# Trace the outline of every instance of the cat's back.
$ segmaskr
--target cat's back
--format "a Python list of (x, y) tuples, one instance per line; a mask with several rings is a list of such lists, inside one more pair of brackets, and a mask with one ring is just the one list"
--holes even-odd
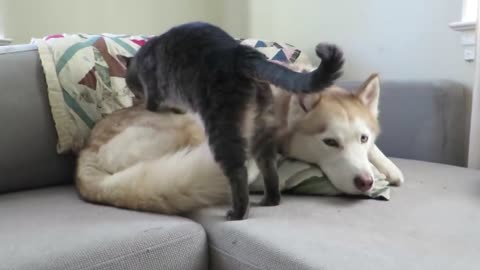
[(173, 28), (158, 36), (152, 38), (138, 51), (138, 57), (144, 58), (145, 57), (153, 54), (164, 59), (166, 58), (193, 57), (197, 59), (203, 55), (216, 50), (232, 49), (237, 47), (238, 45), (237, 41), (222, 29), (212, 24), (201, 22), (192, 22), (173, 27)]

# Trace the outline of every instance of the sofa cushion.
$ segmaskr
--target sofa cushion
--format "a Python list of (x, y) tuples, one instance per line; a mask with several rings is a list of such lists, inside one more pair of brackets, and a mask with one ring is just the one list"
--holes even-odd
[(207, 253), (205, 232), (200, 225), (184, 218), (158, 215), (118, 209), (110, 207), (89, 204), (80, 200), (72, 187), (57, 187), (45, 189), (8, 194), (0, 196), (0, 269), (19, 270), (89, 269), (147, 269), (198, 270), (207, 268)]
[(393, 189), (391, 201), (364, 200), (336, 197), (293, 197), (285, 196), (280, 206), (267, 208), (255, 207), (251, 209), (249, 220), (230, 222), (224, 222), (225, 209), (218, 208), (204, 209), (191, 216), (205, 226), (209, 240), (210, 250), (211, 269), (327, 269), (331, 270), (366, 269), (478, 269), (480, 262), (480, 172), (463, 168), (409, 160), (395, 160), (405, 173), (407, 184), (397, 189)]
[(73, 158), (68, 155), (59, 156), (56, 152), (57, 139), (48, 101), (45, 81), (37, 51), (35, 46), (24, 45), (20, 46), (0, 47), (0, 122), (2, 126), (0, 137), (0, 193), (8, 192), (70, 182), (72, 181), (73, 169)]

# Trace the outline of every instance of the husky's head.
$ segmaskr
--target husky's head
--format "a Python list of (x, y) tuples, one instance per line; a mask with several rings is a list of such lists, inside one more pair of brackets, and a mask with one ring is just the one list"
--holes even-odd
[(290, 102), (290, 107), (287, 120), (288, 126), (291, 131), (288, 141), (283, 150), (288, 156), (316, 164), (321, 168), (337, 189), (350, 194), (361, 194), (370, 191), (373, 185), (373, 173), (368, 157), (369, 151), (379, 133), (379, 124), (377, 120), (380, 88), (378, 76), (376, 74), (369, 77), (365, 83), (356, 91), (350, 92), (339, 88), (333, 87), (319, 94), (314, 94), (301, 97), (293, 97)]

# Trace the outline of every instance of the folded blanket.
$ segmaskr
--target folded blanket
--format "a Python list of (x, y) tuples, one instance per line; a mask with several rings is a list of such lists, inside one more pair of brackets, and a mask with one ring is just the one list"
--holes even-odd
[[(280, 189), (282, 192), (299, 195), (327, 195), (332, 196), (345, 194), (334, 187), (330, 181), (318, 167), (314, 165), (300, 161), (279, 157), (278, 164), (278, 169)], [(390, 198), (390, 191), (389, 184), (386, 180), (385, 175), (381, 174), (372, 164), (372, 168), (374, 172), (374, 185), (372, 190), (367, 194), (365, 196), (378, 199), (389, 200)], [(250, 186), (250, 191), (254, 193), (263, 192), (263, 180), (260, 174)]]
[(305, 53), (291, 45), (286, 43), (276, 42), (254, 39), (248, 38), (250, 39), (238, 39), (241, 44), (255, 48), (266, 56), (270, 60), (284, 63), (305, 65), (309, 65), (310, 61)]
[(131, 106), (133, 96), (126, 86), (125, 79), (126, 68), (118, 56), (133, 56), (138, 49), (145, 43), (147, 37), (137, 36), (99, 35), (89, 35), (78, 34), (74, 35), (54, 35), (32, 41), (37, 47), (45, 75), (48, 88), (48, 96), (58, 136), (57, 152), (64, 153), (72, 150), (77, 151), (83, 146), (96, 122), (114, 111)]

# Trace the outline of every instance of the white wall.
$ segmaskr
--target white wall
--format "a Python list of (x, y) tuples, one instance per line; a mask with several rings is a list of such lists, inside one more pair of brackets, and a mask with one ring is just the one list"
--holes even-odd
[[(384, 79), (425, 79), (440, 78), (456, 80), (472, 87), (474, 65), (463, 60), (463, 54), (459, 34), (448, 28), (448, 23), (459, 20), (461, 15), (462, 0), (407, 0), (397, 1), (375, 0), (295, 0), (248, 0), (243, 2), (246, 6), (247, 12), (232, 13), (224, 18), (224, 24), (236, 26), (231, 28), (235, 34), (246, 34), (252, 37), (289, 42), (306, 51), (314, 58), (313, 49), (317, 42), (324, 41), (339, 43), (346, 53), (345, 79), (364, 79), (372, 72), (379, 72)], [(234, 1), (225, 0), (223, 10), (240, 10), (231, 5), (240, 5)], [(240, 20), (235, 14), (244, 17)]]
[(5, 35), (14, 39), (14, 43), (29, 43), (32, 37), (41, 37), (54, 33), (106, 33), (159, 34), (171, 26), (193, 20), (203, 20), (219, 24), (223, 13), (219, 9), (218, 0), (178, 0), (172, 1), (164, 0), (32, 0), (0, 0), (6, 2)]
[[(447, 23), (461, 19), (461, 0), (410, 0), (396, 1), (374, 0), (295, 0), (175, 0), (85, 0), (79, 1), (67, 0), (0, 0), (0, 11), (6, 11), (5, 24), (5, 34), (16, 43), (30, 42), (31, 37), (41, 37), (48, 34), (69, 32), (157, 34), (176, 24), (194, 20), (203, 20), (222, 25), (228, 31), (238, 37), (255, 37), (289, 42), (308, 52), (314, 60), (313, 48), (319, 41), (327, 41), (340, 44), (346, 53), (345, 79), (364, 79), (372, 72), (380, 72), (383, 78), (392, 79), (420, 79), (445, 78), (457, 80), (471, 87), (474, 67), (463, 60), (459, 34), (449, 29)], [(6, 8), (2, 9), (1, 3), (6, 1)]]
[[(480, 57), (478, 53), (480, 52), (480, 35), (477, 33), (476, 44), (476, 49), (477, 53), (476, 58), (476, 63), (475, 78), (473, 95), (472, 100), (472, 109), (471, 124), (470, 133), (469, 148), (468, 163), (468, 167), (478, 169), (480, 169)], [(477, 29), (480, 29), (480, 21), (477, 19)], [(480, 14), (480, 6), (477, 6), (478, 14)]]
[(0, 39), (4, 37), (4, 26), (5, 14), (6, 0), (0, 0)]
[(221, 19), (221, 24), (222, 28), (232, 35), (239, 38), (249, 36), (249, 26), (250, 22), (249, 17), (249, 5), (248, 1), (240, 0), (219, 0), (219, 11), (222, 12)]

